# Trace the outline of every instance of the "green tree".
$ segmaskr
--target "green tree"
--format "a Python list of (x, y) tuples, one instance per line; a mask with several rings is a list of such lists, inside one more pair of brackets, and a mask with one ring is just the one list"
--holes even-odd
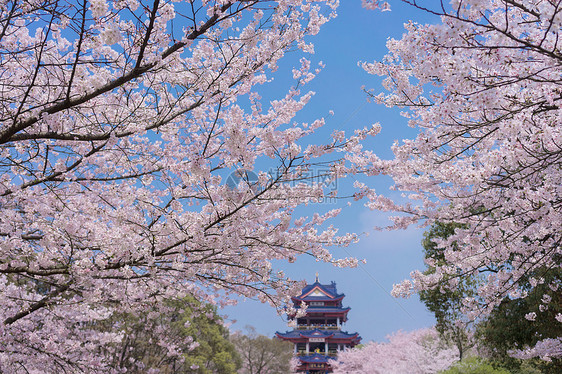
[[(420, 293), (420, 298), (437, 319), (436, 328), (443, 336), (456, 344), (462, 359), (467, 347), (477, 343), (494, 365), (504, 367), (512, 373), (524, 374), (537, 373), (560, 374), (562, 370), (559, 358), (548, 362), (536, 359), (530, 360), (522, 360), (511, 357), (509, 352), (528, 346), (532, 346), (542, 339), (562, 336), (562, 326), (558, 323), (553, 323), (557, 314), (562, 312), (562, 296), (558, 289), (552, 289), (551, 284), (561, 284), (560, 270), (550, 269), (539, 269), (521, 279), (522, 284), (527, 283), (528, 296), (524, 298), (505, 298), (499, 306), (493, 309), (489, 316), (485, 319), (478, 321), (475, 339), (469, 339), (469, 334), (462, 324), (455, 323), (465, 318), (462, 309), (462, 300), (467, 297), (477, 297), (479, 278), (469, 275), (459, 276), (454, 280), (459, 282), (454, 290), (444, 287), (440, 287)], [(464, 227), (454, 223), (435, 223), (425, 234), (422, 242), (428, 267), (425, 274), (435, 273), (435, 267), (448, 264), (442, 250), (437, 244), (439, 240), (446, 239), (454, 233), (455, 229)], [(528, 320), (533, 313), (541, 316), (535, 321)], [(457, 249), (457, 242), (452, 242), (453, 250)]]
[[(478, 331), (479, 338), (483, 345), (489, 349), (491, 358), (513, 371), (521, 370), (523, 360), (511, 358), (508, 352), (528, 346), (533, 347), (538, 341), (549, 338), (556, 338), (562, 336), (562, 325), (556, 321), (555, 316), (562, 312), (562, 295), (559, 289), (554, 290), (549, 285), (561, 282), (561, 272), (557, 269), (540, 269), (527, 276), (525, 282), (535, 284), (527, 286), (528, 296), (524, 298), (505, 298), (500, 305), (496, 307), (486, 320), (480, 323)], [(562, 360), (554, 358), (550, 361), (537, 360), (527, 360), (526, 365), (538, 368), (542, 373), (555, 374), (562, 373)]]
[(127, 373), (145, 373), (152, 369), (158, 369), (161, 374), (235, 374), (242, 364), (234, 345), (230, 342), (228, 329), (223, 326), (221, 317), (216, 314), (216, 307), (198, 302), (191, 297), (180, 300), (166, 301), (165, 313), (156, 313), (156, 309), (147, 309), (143, 315), (128, 313), (114, 315), (103, 323), (103, 328), (121, 332), (124, 337), (119, 345), (110, 345), (103, 354), (110, 356), (114, 367), (127, 369)]
[(288, 342), (258, 334), (252, 326), (246, 326), (246, 334), (238, 332), (231, 335), (231, 339), (239, 353), (242, 359), (242, 367), (238, 374), (286, 374), (291, 372), (290, 361), (293, 356), (293, 345)]
[[(477, 278), (470, 276), (460, 276), (453, 279), (444, 279), (443, 282), (454, 281), (457, 287), (453, 290), (446, 287), (437, 287), (431, 290), (427, 290), (420, 292), (420, 299), (435, 316), (436, 320), (436, 329), (445, 340), (449, 341), (457, 346), (459, 353), (459, 358), (462, 360), (466, 352), (473, 344), (472, 340), (465, 324), (460, 322), (464, 320), (464, 315), (462, 311), (462, 303), (464, 298), (476, 296)], [(424, 250), (427, 267), (425, 274), (431, 274), (435, 272), (435, 266), (441, 266), (447, 263), (443, 251), (438, 245), (438, 239), (445, 239), (454, 234), (456, 228), (460, 228), (463, 226), (455, 223), (443, 223), (437, 222), (425, 233), (422, 242)], [(457, 247), (458, 243), (452, 243), (453, 247)]]
[(477, 357), (473, 357), (457, 363), (450, 368), (446, 370), (439, 373), (440, 374), (511, 374), (507, 369), (494, 367), (491, 363), (485, 361)]

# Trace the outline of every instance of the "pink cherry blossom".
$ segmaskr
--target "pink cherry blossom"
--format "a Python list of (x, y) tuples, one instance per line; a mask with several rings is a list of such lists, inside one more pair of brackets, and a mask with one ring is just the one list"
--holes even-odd
[[(344, 149), (360, 137), (339, 135), (335, 141), (312, 148), (302, 147), (302, 140), (325, 122), (315, 118), (310, 126), (293, 120), (314, 94), (304, 88), (320, 69), (304, 57), (295, 71), (292, 88), (269, 102), (260, 98), (259, 86), (269, 81), (286, 51), (313, 52), (313, 45), (304, 37), (316, 34), (335, 14), (338, 0), (208, 0), (184, 2), (120, 0), (84, 2), (4, 2), (1, 8), (0, 155), (0, 360), (1, 372), (118, 372), (100, 353), (122, 338), (119, 334), (101, 333), (92, 326), (117, 312), (140, 313), (148, 307), (157, 311), (162, 301), (191, 295), (206, 303), (229, 304), (233, 294), (256, 298), (280, 308), (302, 287), (271, 267), (271, 260), (293, 259), (304, 252), (338, 266), (355, 266), (357, 260), (332, 258), (329, 246), (345, 246), (357, 240), (355, 234), (341, 234), (324, 222), (338, 214), (339, 210), (308, 217), (295, 213), (298, 206), (315, 203), (331, 192), (323, 182), (355, 171), (351, 162), (336, 170), (344, 161)], [(236, 170), (258, 169), (257, 165), (266, 165), (255, 180), (242, 177), (236, 185), (229, 186), (225, 179)], [(324, 163), (322, 178), (307, 177), (317, 163)], [(161, 339), (171, 355), (181, 356), (181, 350)], [(331, 164), (321, 157), (335, 153)]]
[(445, 370), (458, 360), (458, 351), (455, 347), (449, 346), (440, 340), (438, 332), (432, 328), (428, 328), (407, 332), (399, 331), (387, 337), (388, 341), (383, 343), (371, 342), (360, 348), (355, 348), (342, 352), (338, 355), (337, 362), (333, 364), (334, 374), (352, 373), (357, 374), (430, 374)]
[[(406, 296), (421, 290), (438, 287), (455, 288), (451, 278), (473, 276), (483, 279), (477, 297), (465, 300), (465, 312), (473, 319), (486, 315), (505, 298), (526, 297), (528, 288), (544, 282), (540, 274), (559, 274), (549, 285), (553, 290), (560, 286), (562, 225), (562, 126), (560, 78), (562, 74), (561, 32), (562, 12), (559, 2), (542, 0), (487, 0), (426, 3), (403, 1), (440, 17), (440, 23), (424, 25), (410, 22), (400, 40), (391, 39), (387, 41), (388, 53), (381, 61), (361, 62), (360, 66), (368, 73), (383, 77), (383, 85), (387, 91), (366, 90), (372, 101), (391, 107), (401, 108), (411, 127), (420, 129), (417, 137), (396, 143), (393, 148), (394, 160), (371, 160), (374, 171), (389, 175), (395, 180), (394, 189), (404, 191), (410, 202), (400, 203), (366, 189), (360, 193), (370, 198), (370, 208), (403, 213), (394, 218), (393, 228), (403, 228), (413, 224), (430, 225), (437, 221), (463, 223), (453, 235), (440, 243), (448, 263), (437, 266), (434, 274), (425, 275), (418, 271), (412, 272), (412, 277), (395, 287), (394, 294)], [(551, 300), (544, 300), (539, 310), (527, 316), (529, 320), (541, 319)]]

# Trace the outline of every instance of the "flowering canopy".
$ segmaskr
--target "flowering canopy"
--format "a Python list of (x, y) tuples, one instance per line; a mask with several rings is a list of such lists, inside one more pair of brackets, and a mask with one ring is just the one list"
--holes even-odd
[(434, 328), (429, 328), (406, 332), (400, 331), (387, 337), (389, 342), (383, 343), (371, 342), (362, 347), (341, 352), (336, 363), (332, 364), (335, 374), (341, 373), (368, 374), (432, 374), (446, 369), (458, 360), (458, 350), (454, 347), (448, 346), (439, 338), (439, 334)]
[[(5, 0), (0, 9), (0, 114), (0, 310), (0, 371), (56, 372), (63, 368), (108, 372), (104, 359), (96, 354), (97, 346), (122, 339), (119, 335), (88, 330), (94, 320), (106, 318), (115, 311), (134, 312), (165, 299), (193, 295), (207, 302), (223, 301), (230, 292), (279, 304), (301, 287), (270, 268), (270, 259), (292, 259), (304, 252), (341, 266), (354, 265), (354, 259), (334, 260), (325, 247), (354, 242), (355, 235), (337, 236), (335, 229), (323, 223), (339, 211), (293, 220), (294, 208), (325, 197), (323, 183), (306, 183), (306, 174), (314, 165), (314, 160), (335, 150), (352, 150), (369, 131), (359, 131), (348, 140), (338, 133), (330, 143), (302, 148), (296, 142), (324, 124), (323, 118), (308, 124), (293, 123), (293, 118), (313, 94), (299, 91), (318, 72), (305, 57), (293, 72), (294, 85), (283, 98), (264, 103), (255, 87), (268, 81), (280, 58), (290, 49), (306, 53), (314, 51), (304, 36), (317, 34), (321, 25), (336, 15), (337, 0), (192, 0), (183, 2), (158, 0), (24, 1)], [(231, 171), (238, 169), (250, 170), (265, 159), (275, 174), (257, 173), (255, 179), (242, 172), (233, 186), (223, 182)], [(337, 160), (328, 163), (324, 157), (323, 181), (347, 173), (345, 165)]]
[[(384, 161), (361, 149), (360, 140), (377, 132), (378, 128), (359, 130), (349, 139), (337, 131), (329, 144), (301, 147), (298, 141), (324, 124), (323, 118), (306, 125), (292, 120), (313, 94), (300, 91), (317, 71), (305, 57), (293, 72), (294, 85), (283, 98), (269, 102), (262, 100), (256, 87), (267, 82), (281, 57), (291, 48), (310, 53), (314, 48), (305, 38), (334, 16), (337, 0), (296, 0), (80, 1), (3, 1), (0, 10), (0, 303), (0, 370), (53, 371), (69, 367), (107, 372), (106, 362), (95, 351), (100, 344), (119, 340), (121, 336), (87, 329), (93, 320), (105, 318), (114, 311), (133, 312), (159, 300), (194, 295), (207, 301), (223, 300), (231, 292), (278, 304), (301, 288), (270, 268), (271, 259), (289, 259), (305, 252), (342, 266), (354, 265), (354, 259), (334, 260), (325, 247), (352, 243), (354, 234), (341, 236), (325, 222), (340, 211), (294, 219), (295, 208), (326, 196), (322, 183), (300, 183), (317, 161), (326, 166), (323, 181), (366, 169), (368, 174), (386, 173), (394, 178), (398, 190), (410, 191), (415, 204), (398, 204), (357, 183), (357, 198), (368, 197), (370, 208), (409, 213), (395, 219), (396, 228), (419, 222), (460, 222), (455, 234), (441, 242), (447, 262), (427, 276), (414, 272), (413, 279), (395, 287), (396, 295), (433, 287), (454, 287), (459, 276), (485, 274), (487, 278), (475, 298), (464, 300), (468, 311), (487, 313), (505, 297), (525, 297), (528, 288), (544, 282), (546, 272), (558, 274), (547, 285), (556, 291), (560, 285), (561, 233), (561, 50), (559, 38), (562, 14), (559, 0), (454, 0), (429, 11), (442, 17), (439, 25), (408, 24), (403, 39), (388, 41), (389, 53), (382, 62), (360, 64), (369, 73), (385, 76), (390, 95), (370, 93), (376, 102), (407, 108), (404, 115), (421, 130), (418, 138), (394, 145), (395, 160)], [(276, 170), (272, 175), (239, 173), (234, 186), (223, 183), (230, 172), (240, 169), (251, 170), (264, 160)], [(388, 9), (386, 1), (363, 0), (364, 7)], [(539, 318), (550, 302), (545, 300), (531, 318)], [(326, 158), (337, 150), (346, 151), (345, 156)], [(449, 248), (457, 241), (459, 250)]]
[[(554, 292), (561, 286), (562, 242), (562, 142), (561, 111), (562, 43), (561, 39), (562, 9), (560, 1), (544, 0), (481, 0), (438, 2), (435, 8), (424, 8), (415, 1), (406, 2), (439, 16), (442, 23), (435, 25), (421, 25), (411, 22), (401, 40), (388, 40), (389, 52), (381, 62), (359, 64), (369, 73), (385, 77), (384, 85), (391, 93), (385, 94), (368, 91), (375, 102), (403, 108), (410, 125), (420, 129), (418, 137), (393, 146), (395, 160), (372, 162), (394, 178), (396, 189), (412, 192), (408, 195), (416, 203), (398, 204), (366, 188), (363, 193), (371, 198), (371, 208), (409, 213), (395, 218), (395, 227), (403, 227), (421, 220), (426, 224), (455, 222), (459, 224), (454, 234), (439, 243), (444, 250), (445, 263), (429, 265), (437, 269), (433, 274), (412, 273), (412, 278), (395, 287), (394, 293), (401, 296), (432, 287), (455, 288), (459, 278), (466, 276), (485, 276), (477, 296), (463, 301), (471, 319), (490, 312), (504, 298), (525, 297), (529, 288), (545, 282), (545, 273), (553, 279), (548, 285)], [(539, 318), (551, 300), (545, 297), (533, 318)]]

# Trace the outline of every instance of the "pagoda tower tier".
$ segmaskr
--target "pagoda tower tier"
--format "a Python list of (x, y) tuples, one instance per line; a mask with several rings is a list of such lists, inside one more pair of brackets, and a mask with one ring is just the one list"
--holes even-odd
[(300, 309), (302, 305), (306, 305), (306, 314), (300, 318), (293, 315), (288, 317), (297, 324), (293, 330), (284, 333), (276, 332), (276, 337), (282, 340), (291, 341), (294, 345), (294, 353), (299, 358), (300, 364), (297, 372), (311, 374), (323, 374), (332, 372), (329, 361), (334, 359), (340, 351), (353, 347), (361, 342), (361, 337), (356, 333), (349, 333), (341, 330), (342, 324), (346, 322), (350, 308), (341, 306), (345, 294), (337, 294), (336, 283), (322, 284), (318, 281), (318, 275), (316, 275), (316, 281), (312, 284), (305, 286), (302, 291), (300, 296), (291, 298), (295, 308)]

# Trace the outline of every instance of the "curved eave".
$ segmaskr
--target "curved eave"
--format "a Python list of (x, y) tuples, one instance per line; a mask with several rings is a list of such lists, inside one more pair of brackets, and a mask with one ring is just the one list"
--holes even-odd
[(294, 303), (298, 303), (299, 304), (303, 302), (311, 302), (315, 301), (324, 302), (328, 302), (341, 301), (346, 296), (343, 294), (339, 294), (341, 295), (337, 295), (332, 298), (330, 297), (310, 296), (300, 297), (302, 296), (297, 297), (293, 296), (291, 298)]
[(284, 340), (288, 340), (295, 339), (295, 337), (286, 336), (291, 333), (289, 332), (284, 333), (276, 332), (275, 335), (278, 339)]
[(350, 339), (350, 344), (353, 346), (358, 345), (362, 339), (359, 335), (360, 334), (356, 333)]
[(351, 334), (343, 333), (344, 332), (339, 333), (330, 331), (331, 332), (325, 332), (330, 335), (313, 335), (314, 333), (312, 329), (309, 334), (304, 334), (298, 330), (294, 330), (284, 333), (276, 332), (275, 334), (277, 338), (294, 343), (305, 343), (314, 338), (323, 338), (328, 343), (333, 343), (350, 344), (352, 347), (360, 343), (361, 339), (358, 333)]

